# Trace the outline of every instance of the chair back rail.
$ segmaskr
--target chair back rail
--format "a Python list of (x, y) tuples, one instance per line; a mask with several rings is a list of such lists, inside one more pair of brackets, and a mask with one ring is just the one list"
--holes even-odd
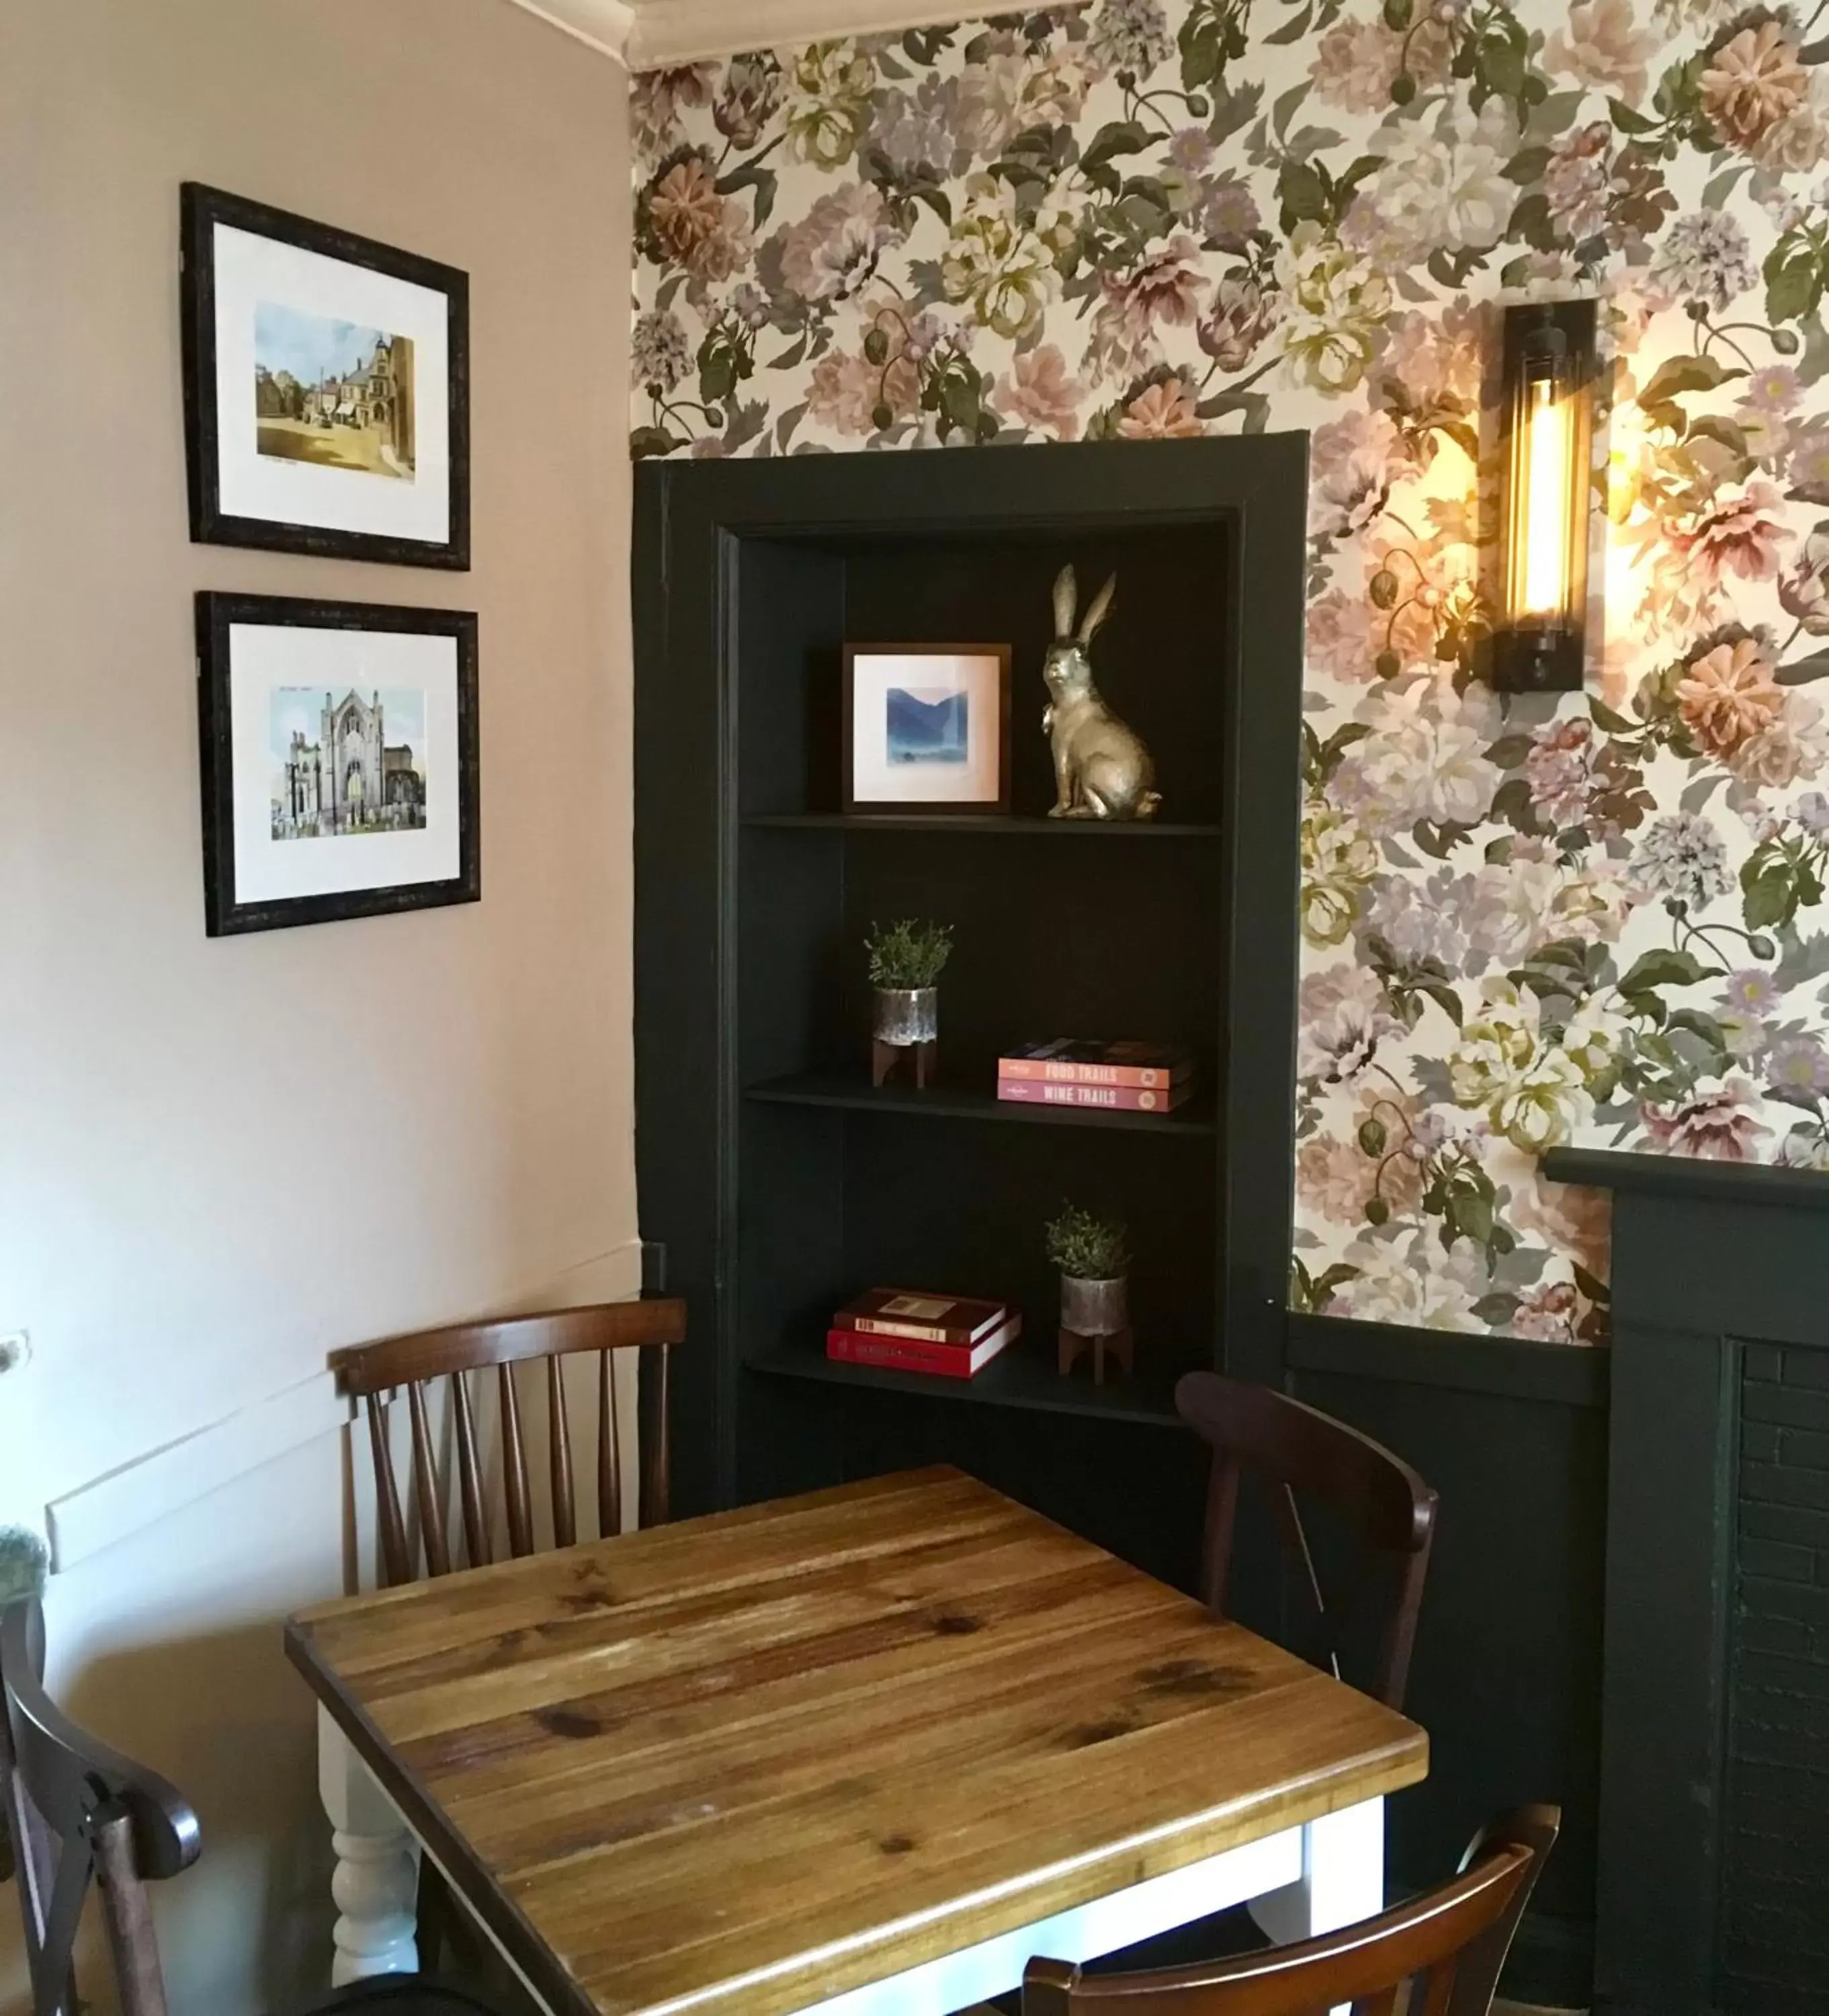
[(685, 1340), (686, 1306), (679, 1298), (654, 1298), (427, 1330), (338, 1352), (329, 1360), (340, 1391), (362, 1399), (369, 1425), (384, 1580), (391, 1586), (414, 1579), (418, 1555), (409, 1532), (387, 1424), (387, 1396), (405, 1388), (410, 1431), (412, 1492), (427, 1574), (440, 1577), (457, 1565), (430, 1428), (427, 1389), (439, 1378), (448, 1381), (465, 1566), (485, 1565), (494, 1558), (470, 1377), (495, 1367), (502, 1450), (502, 1497), (509, 1553), (517, 1558), (532, 1553), (536, 1546), (527, 1445), (513, 1367), (527, 1360), (544, 1360), (548, 1436), (547, 1462), (555, 1546), (571, 1546), (578, 1538), (578, 1499), (563, 1360), (587, 1352), (597, 1355), (596, 1487), (599, 1532), (607, 1535), (622, 1531), (622, 1478), (614, 1355), (625, 1348), (639, 1351), (638, 1419), (641, 1450), (638, 1524), (662, 1523), (669, 1514), (669, 1360), (672, 1348)]
[(178, 1791), (162, 1779), (86, 1734), (59, 1712), (44, 1690), (45, 1640), (42, 1608), (37, 1597), (23, 1597), (0, 1609), (0, 1801), (14, 1839), (34, 2016), (78, 2016), (73, 1955), (83, 1906), (92, 1883), (97, 1887), (123, 2016), (166, 2016), (166, 2004), (145, 1883), (176, 1874), (196, 1860), (202, 1843), (195, 1815)]
[(1318, 1939), (1196, 1968), (1086, 1977), (1077, 1966), (1040, 1958), (1030, 1961), (1023, 1982), (1022, 2016), (1321, 2016), (1343, 2004), (1363, 2016), (1489, 2016), (1500, 1974), (1517, 1925), (1560, 1827), (1560, 1813), (1554, 1807), (1534, 1806), (1507, 1814), (1481, 1833), (1453, 1881), (1381, 1916)]
[[(1402, 1705), (1435, 1528), (1438, 1496), (1410, 1467), (1386, 1448), (1352, 1427), (1278, 1391), (1207, 1371), (1184, 1375), (1176, 1388), (1178, 1411), (1213, 1449), (1203, 1549), (1202, 1595), (1216, 1616), (1224, 1615), (1241, 1476), (1249, 1471), (1265, 1479), (1285, 1552), (1295, 1563), (1314, 1611), (1313, 1628), (1295, 1648), (1341, 1675), (1341, 1658), (1352, 1625), (1366, 1613), (1375, 1618), (1379, 1650), (1368, 1691), (1395, 1708)], [(1331, 1592), (1324, 1589), (1298, 1503), (1298, 1493), (1337, 1506), (1353, 1525), (1356, 1556)]]

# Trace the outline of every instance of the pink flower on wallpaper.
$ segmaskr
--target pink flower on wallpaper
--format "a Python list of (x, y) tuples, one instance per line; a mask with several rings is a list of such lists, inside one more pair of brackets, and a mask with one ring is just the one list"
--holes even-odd
[(778, 233), (771, 244), (779, 248), (779, 270), (784, 283), (810, 301), (846, 300), (858, 292), (873, 275), (882, 250), (902, 236), (877, 189), (868, 183), (848, 184), (814, 202), (801, 221)]
[(1374, 661), (1384, 646), (1381, 621), (1364, 593), (1350, 596), (1337, 588), (1330, 588), (1309, 603), (1307, 613), (1307, 650), (1309, 661), (1338, 679), (1366, 682), (1375, 676)]
[(1544, 45), (1546, 65), (1585, 86), (1612, 93), (1635, 106), (1644, 96), (1648, 81), (1647, 64), (1659, 49), (1661, 39), (1654, 28), (1639, 29), (1630, 0), (1579, 0), (1569, 9), (1567, 27), (1553, 32)]
[(1312, 436), (1310, 455), (1310, 528), (1312, 535), (1338, 537), (1363, 528), (1383, 513), (1394, 484), (1416, 473), (1406, 445), (1387, 414), (1358, 409), (1323, 425)]
[(1201, 434), (1204, 429), (1191, 400), (1188, 398), (1179, 378), (1172, 376), (1147, 387), (1128, 402), (1117, 423), (1117, 432), (1129, 439), (1186, 438)]
[(1756, 1096), (1753, 1085), (1745, 1078), (1734, 1075), (1717, 1089), (1686, 1101), (1663, 1105), (1647, 1102), (1640, 1107), (1642, 1121), (1653, 1143), (1669, 1153), (1695, 1158), (1742, 1162), (1758, 1159), (1760, 1143), (1773, 1132), (1748, 1111)]
[(1784, 705), (1784, 694), (1773, 681), (1771, 668), (1756, 640), (1749, 638), (1716, 646), (1692, 664), (1676, 687), (1680, 715), (1700, 746), (1719, 758), (1731, 755), (1746, 740), (1768, 725)]
[(1081, 432), (1078, 408), (1084, 391), (1078, 380), (1068, 374), (1062, 353), (1056, 344), (1046, 344), (1014, 355), (1010, 372), (1000, 380), (992, 401), (997, 411), (1016, 424), (1051, 434), (1064, 442), (1076, 440)]
[(1762, 478), (1741, 485), (1728, 485), (1716, 495), (1711, 508), (1682, 529), (1673, 531), (1670, 538), (1672, 560), (1706, 596), (1719, 589), (1729, 575), (1750, 581), (1772, 581), (1776, 577), (1788, 536), (1782, 517), (1783, 499), (1776, 486)]

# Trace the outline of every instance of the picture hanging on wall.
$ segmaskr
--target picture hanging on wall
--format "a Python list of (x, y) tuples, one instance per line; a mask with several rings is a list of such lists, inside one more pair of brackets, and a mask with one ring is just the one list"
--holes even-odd
[(1006, 814), (1009, 809), (1009, 723), (1010, 647), (989, 644), (857, 645), (845, 646), (844, 678), (846, 812)]
[(182, 188), (183, 349), (191, 531), (194, 541), (463, 570), (469, 567), (467, 275), (461, 271), (201, 185)]
[(480, 895), (477, 616), (468, 612), (204, 592), (196, 597), (206, 922), (211, 937), (477, 901)]

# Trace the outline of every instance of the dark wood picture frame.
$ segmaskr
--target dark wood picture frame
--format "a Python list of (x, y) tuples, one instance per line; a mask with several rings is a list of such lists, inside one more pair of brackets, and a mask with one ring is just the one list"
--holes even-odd
[[(190, 534), (193, 542), (463, 571), (470, 566), (468, 275), (460, 269), (200, 183), (185, 182), (181, 189), (182, 332)], [(445, 295), (447, 303), (448, 513), (447, 537), (441, 542), (225, 513), (221, 504), (220, 434), (217, 394), (215, 226), (219, 224), (385, 275)]]
[[(203, 592), (196, 599), (206, 932), (212, 938), (480, 901), (480, 771), (477, 712), (478, 622), (472, 611)], [(456, 644), (459, 819), (459, 873), (448, 880), (329, 894), (240, 902), (236, 897), (231, 628), (236, 624), (365, 632), (405, 632), (453, 638)]]
[[(1013, 650), (1008, 643), (925, 642), (847, 643), (843, 649), (841, 762), (843, 808), (847, 814), (920, 815), (934, 817), (1008, 815), (1011, 803), (1010, 714)], [(855, 660), (859, 657), (893, 654), (996, 658), (999, 664), (998, 740), (998, 793), (992, 798), (952, 801), (859, 799), (855, 796), (854, 699)]]

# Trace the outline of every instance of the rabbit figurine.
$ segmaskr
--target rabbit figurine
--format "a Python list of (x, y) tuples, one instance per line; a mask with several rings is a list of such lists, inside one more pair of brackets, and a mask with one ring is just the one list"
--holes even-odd
[(1154, 788), (1154, 765), (1143, 742), (1104, 703), (1094, 685), (1088, 651), (1093, 638), (1111, 611), (1116, 586), (1114, 574), (1094, 597), (1075, 635), (1077, 582), (1071, 563), (1057, 575), (1053, 591), (1056, 639), (1044, 659), (1043, 673), (1051, 699), (1042, 716), (1043, 730), (1050, 738), (1057, 797), (1049, 817), (1143, 821), (1153, 817), (1161, 800)]

